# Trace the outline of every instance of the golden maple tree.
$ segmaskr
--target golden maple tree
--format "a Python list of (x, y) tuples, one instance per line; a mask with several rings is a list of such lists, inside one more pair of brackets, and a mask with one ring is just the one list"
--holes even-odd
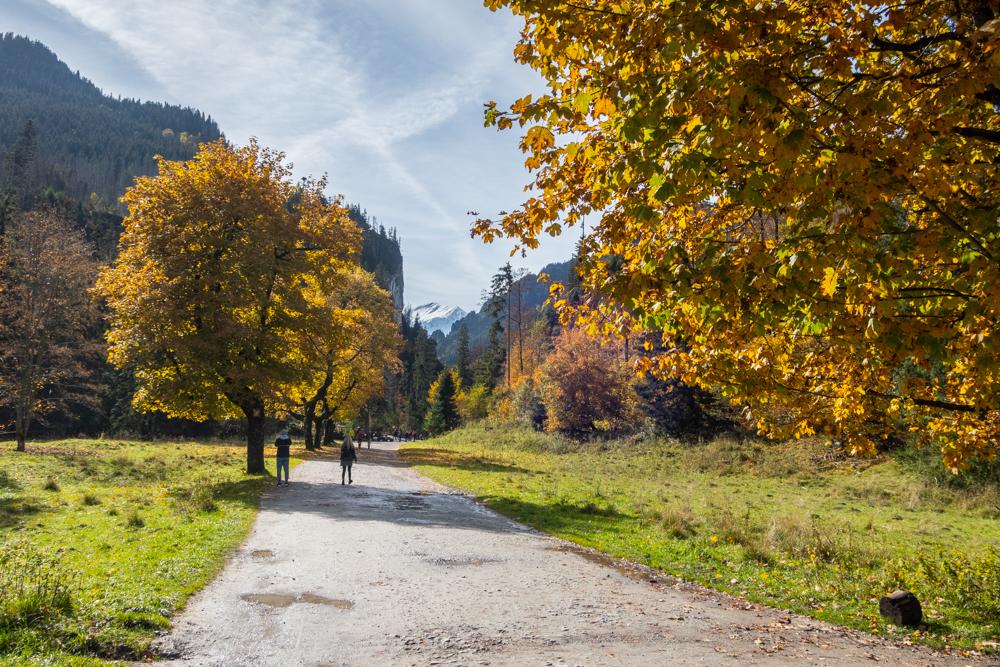
[(317, 308), (326, 312), (310, 320), (292, 334), (291, 355), (301, 367), (300, 376), (303, 380), (282, 390), (283, 410), (303, 420), (306, 449), (314, 449), (322, 444), (324, 432), (331, 427), (330, 420), (351, 418), (369, 400), (383, 391), (386, 372), (395, 372), (400, 365), (398, 353), (402, 345), (391, 295), (377, 284), (374, 276), (360, 266), (344, 266), (332, 291), (315, 293), (310, 300)]
[(264, 472), (264, 429), (266, 416), (289, 390), (307, 380), (296, 346), (300, 331), (335, 327), (335, 313), (325, 295), (336, 292), (348, 267), (356, 264), (362, 234), (339, 201), (330, 202), (323, 196), (324, 180), (293, 183), (283, 155), (254, 143), (236, 148), (220, 140), (202, 145), (192, 161), (176, 162), (158, 159), (159, 175), (139, 178), (122, 198), (129, 208), (114, 265), (101, 272), (96, 289), (109, 305), (109, 360), (118, 367), (134, 369), (138, 385), (133, 404), (138, 408), (191, 419), (246, 417), (247, 427), (247, 472)]
[(1000, 429), (1000, 182), (1000, 6), (995, 2), (961, 3), (927, 0), (896, 4), (834, 0), (748, 3), (646, 0), (486, 0), (490, 9), (508, 8), (525, 19), (515, 58), (535, 69), (548, 83), (545, 95), (520, 98), (507, 109), (488, 104), (486, 122), (502, 129), (520, 125), (526, 166), (535, 173), (528, 199), (513, 213), (477, 221), (473, 230), (487, 241), (508, 235), (526, 249), (591, 215), (596, 221), (580, 247), (582, 285), (604, 298), (576, 313), (593, 330), (622, 336), (645, 332), (649, 353), (640, 357), (639, 368), (718, 388), (742, 405), (761, 429), (777, 435), (830, 434), (855, 451), (872, 451), (880, 439), (906, 432), (941, 447), (944, 463), (955, 471), (973, 457), (995, 457)]

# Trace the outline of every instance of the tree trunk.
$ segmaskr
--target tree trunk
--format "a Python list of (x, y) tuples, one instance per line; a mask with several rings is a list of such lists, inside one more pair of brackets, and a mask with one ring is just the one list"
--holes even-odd
[(241, 407), (246, 417), (247, 435), (247, 462), (246, 473), (251, 474), (260, 474), (265, 472), (264, 453), (264, 444), (266, 419), (262, 400), (256, 397), (244, 403)]
[(21, 452), (26, 452), (26, 439), (28, 427), (28, 423), (30, 418), (23, 406), (18, 405), (15, 416), (16, 451)]
[(303, 414), (303, 423), (305, 434), (305, 446), (307, 450), (312, 451), (318, 448), (318, 443), (314, 437), (315, 410), (316, 406), (314, 402), (307, 402), (304, 407)]
[(334, 445), (334, 435), (335, 431), (333, 419), (329, 418), (325, 420), (323, 444), (329, 446)]
[(317, 449), (321, 448), (324, 442), (325, 420), (320, 417), (315, 420), (315, 434), (313, 438), (316, 450)]

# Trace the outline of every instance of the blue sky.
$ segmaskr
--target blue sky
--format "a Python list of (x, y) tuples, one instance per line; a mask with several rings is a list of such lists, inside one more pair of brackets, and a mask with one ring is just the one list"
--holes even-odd
[[(252, 136), (287, 153), (299, 174), (329, 174), (330, 190), (364, 206), (385, 225), (397, 227), (403, 242), (407, 303), (431, 301), (474, 308), (494, 269), (508, 259), (509, 243), (487, 246), (469, 237), (467, 211), (493, 212), (515, 208), (522, 201), (527, 177), (514, 133), (499, 134), (482, 126), (482, 103), (491, 99), (504, 103), (540, 88), (540, 79), (512, 61), (520, 21), (507, 13), (491, 13), (475, 0), (42, 0), (3, 0), (0, 4), (0, 31), (25, 34), (50, 46), (62, 60), (109, 93), (194, 106), (213, 116), (230, 139), (242, 143)], [(513, 264), (534, 270), (570, 255), (574, 237), (548, 241), (525, 260), (514, 258)]]

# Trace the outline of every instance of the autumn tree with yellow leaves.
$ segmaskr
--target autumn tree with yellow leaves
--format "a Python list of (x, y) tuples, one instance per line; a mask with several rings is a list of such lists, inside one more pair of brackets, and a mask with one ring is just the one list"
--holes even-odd
[(332, 292), (314, 294), (310, 300), (319, 309), (329, 313), (307, 320), (306, 325), (291, 333), (291, 354), (300, 368), (301, 381), (282, 390), (282, 402), (285, 411), (301, 419), (304, 427), (306, 449), (315, 449), (320, 446), (331, 419), (350, 417), (368, 401), (383, 390), (385, 373), (398, 371), (400, 365), (398, 353), (402, 343), (396, 322), (393, 302), (388, 292), (378, 286), (373, 275), (357, 266), (344, 266)]
[(880, 440), (906, 431), (941, 448), (945, 464), (955, 470), (974, 457), (995, 457), (1000, 429), (1000, 10), (996, 2), (960, 3), (926, 0), (905, 3), (825, 2), (706, 3), (693, 0), (588, 0), (582, 1), (486, 0), (490, 9), (508, 8), (525, 19), (515, 58), (544, 76), (548, 90), (541, 97), (526, 96), (505, 109), (488, 104), (486, 122), (502, 129), (519, 126), (534, 188), (519, 210), (478, 222), (473, 230), (487, 241), (505, 235), (532, 249), (542, 234), (556, 235), (590, 215), (594, 223), (580, 247), (582, 286), (604, 298), (575, 313), (591, 330), (613, 335), (644, 335), (649, 353), (639, 356), (639, 368), (716, 388), (742, 404), (761, 430), (777, 435), (829, 434), (857, 452), (872, 451)]
[(246, 417), (248, 473), (264, 472), (265, 416), (280, 406), (283, 395), (310, 379), (297, 348), (301, 331), (335, 330), (337, 313), (326, 296), (337, 292), (346, 273), (356, 264), (361, 232), (338, 201), (325, 200), (323, 180), (293, 183), (283, 155), (252, 143), (236, 148), (221, 140), (203, 145), (194, 159), (183, 163), (158, 160), (159, 176), (139, 178), (122, 199), (129, 208), (115, 263), (101, 274), (96, 289), (109, 306), (109, 360), (117, 366), (134, 369), (139, 387), (133, 400), (138, 409), (198, 420)]

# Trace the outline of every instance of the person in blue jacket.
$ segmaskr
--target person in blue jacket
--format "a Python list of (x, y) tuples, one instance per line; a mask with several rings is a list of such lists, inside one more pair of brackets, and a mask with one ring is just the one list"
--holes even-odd
[(284, 483), (286, 486), (289, 482), (290, 456), (290, 449), (292, 442), (287, 430), (283, 430), (275, 441), (276, 453), (276, 467), (277, 483), (280, 487), (282, 483), (282, 471), (284, 471)]

